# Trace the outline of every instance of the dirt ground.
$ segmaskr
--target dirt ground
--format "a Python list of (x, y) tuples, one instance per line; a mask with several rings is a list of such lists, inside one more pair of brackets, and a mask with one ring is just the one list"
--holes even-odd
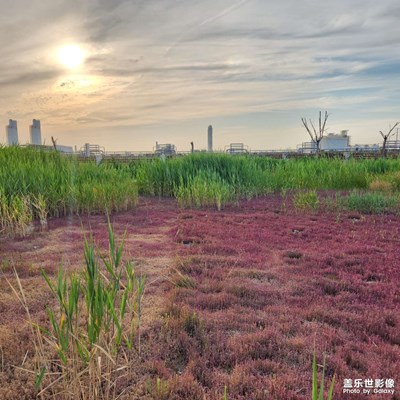
[[(367, 395), (343, 394), (343, 379), (357, 380), (383, 379), (385, 389), (394, 380), (394, 393), (375, 393), (367, 397), (377, 400), (399, 399), (400, 373), (400, 217), (393, 215), (362, 215), (353, 213), (315, 212), (298, 212), (278, 196), (269, 196), (229, 206), (221, 211), (179, 209), (172, 199), (141, 199), (135, 210), (110, 216), (118, 239), (126, 232), (124, 259), (132, 259), (139, 271), (147, 277), (143, 308), (144, 348), (142, 377), (136, 385), (147, 385), (130, 398), (157, 399), (221, 399), (226, 385), (229, 399), (310, 399), (312, 372), (311, 362), (314, 350), (321, 365), (325, 353), (327, 382), (336, 376), (335, 399), (364, 399)], [(46, 305), (53, 301), (40, 272), (42, 268), (53, 277), (61, 264), (66, 271), (83, 268), (83, 234), (91, 232), (99, 249), (107, 249), (107, 221), (103, 215), (49, 220), (47, 232), (37, 232), (23, 239), (0, 238), (0, 399), (34, 398), (33, 382), (17, 369), (33, 353), (25, 312), (10, 289), (6, 279), (13, 281), (13, 267), (17, 270), (22, 282), (33, 319), (40, 324), (46, 324)], [(164, 393), (154, 392), (149, 384), (157, 378), (166, 384)]]

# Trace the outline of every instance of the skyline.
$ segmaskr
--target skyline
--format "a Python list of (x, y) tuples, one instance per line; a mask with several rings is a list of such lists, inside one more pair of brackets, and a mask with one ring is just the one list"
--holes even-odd
[[(60, 144), (81, 146), (86, 142), (98, 144), (110, 151), (151, 149), (156, 143), (173, 143), (182, 151), (189, 149), (191, 140), (199, 150), (207, 146), (207, 126), (214, 126), (214, 148), (222, 148), (232, 142), (242, 142), (253, 149), (292, 148), (310, 138), (301, 124), (301, 117), (317, 120), (319, 110), (328, 110), (328, 133), (348, 129), (353, 143), (380, 143), (379, 130), (385, 131), (398, 120), (400, 55), (398, 43), (400, 8), (394, 0), (385, 0), (378, 4), (369, 0), (338, 1), (333, 4), (321, 4), (315, 1), (284, 0), (278, 4), (271, 1), (243, 0), (233, 3), (224, 0), (204, 1), (196, 4), (169, 0), (127, 1), (123, 0), (53, 1), (5, 0), (0, 22), (0, 41), (4, 61), (0, 67), (0, 119), (3, 125), (0, 141), (5, 144), (5, 126), (9, 119), (17, 119), (21, 144), (29, 139), (28, 127), (33, 118), (42, 120), (42, 135), (48, 145), (52, 135)], [(67, 46), (75, 46), (82, 52), (79, 64), (71, 58), (60, 62), (59, 53)]]

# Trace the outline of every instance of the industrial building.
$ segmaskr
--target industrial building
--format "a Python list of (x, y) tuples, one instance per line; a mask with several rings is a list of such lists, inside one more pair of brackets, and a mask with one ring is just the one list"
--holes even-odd
[[(329, 133), (321, 139), (320, 146), (320, 151), (344, 151), (350, 147), (350, 138), (348, 134), (348, 130), (342, 130), (340, 134)], [(316, 152), (317, 146), (315, 142), (303, 142), (301, 146), (298, 146), (298, 151), (305, 154), (312, 153)]]
[[(54, 149), (54, 146), (45, 146), (42, 144), (41, 125), (40, 120), (33, 119), (32, 123), (29, 127), (30, 135), (30, 141), (29, 145), (35, 146), (39, 146), (43, 149)], [(6, 125), (6, 142), (8, 146), (19, 145), (19, 139), (18, 134), (17, 121), (10, 119), (8, 125)], [(67, 146), (55, 144), (55, 149), (63, 153), (73, 153), (74, 151), (73, 146)]]
[[(195, 150), (194, 146), (194, 142), (190, 142), (191, 146), (191, 150), (178, 152), (176, 146), (170, 143), (160, 144), (157, 142), (152, 151), (140, 151), (106, 152), (104, 147), (87, 143), (78, 151), (70, 146), (58, 145), (52, 137), (53, 146), (46, 146), (42, 144), (41, 127), (40, 120), (33, 119), (30, 129), (30, 144), (26, 145), (37, 146), (44, 150), (50, 150), (55, 149), (63, 153), (74, 153), (83, 158), (95, 158), (98, 163), (102, 160), (109, 158), (123, 160), (142, 158), (165, 157), (201, 152), (214, 152), (213, 143), (213, 126), (209, 125), (207, 129), (207, 149), (199, 150)], [(378, 144), (359, 144), (351, 145), (348, 130), (342, 130), (339, 134), (333, 133), (328, 133), (320, 140), (320, 152), (339, 153), (345, 158), (352, 156), (357, 157), (361, 156), (372, 157), (379, 156), (382, 146)], [(217, 150), (217, 152), (225, 152), (232, 155), (241, 154), (257, 155), (278, 158), (300, 157), (315, 154), (317, 150), (316, 142), (305, 142), (297, 146), (297, 149), (273, 150), (257, 150), (251, 149), (243, 143), (232, 143), (223, 150)], [(17, 121), (10, 119), (8, 125), (6, 125), (6, 139), (9, 146), (19, 144)], [(397, 155), (400, 151), (400, 142), (397, 135), (395, 140), (386, 141), (386, 150)]]
[(171, 156), (176, 154), (176, 149), (175, 145), (171, 144), (159, 144), (157, 141), (154, 149), (154, 153), (159, 156), (163, 155), (164, 156)]
[[(350, 137), (348, 134), (348, 130), (342, 130), (340, 134), (329, 133), (321, 139), (320, 146), (320, 151), (325, 152), (340, 152), (348, 155), (351, 153), (374, 153), (372, 152), (378, 153), (381, 148), (379, 144), (360, 144), (350, 145)], [(311, 154), (316, 152), (316, 142), (305, 142), (298, 146), (297, 151), (303, 154)], [(400, 149), (400, 143), (397, 141), (391, 141), (387, 147), (390, 150), (396, 150)]]
[(208, 152), (213, 152), (213, 129), (212, 125), (209, 125), (208, 128)]
[(17, 121), (15, 120), (10, 119), (8, 125), (6, 125), (6, 130), (7, 144), (10, 146), (14, 145), (18, 145), (18, 136)]
[(329, 133), (328, 135), (323, 137), (320, 143), (320, 146), (321, 150), (330, 151), (339, 151), (345, 149), (347, 149), (350, 145), (350, 138), (348, 135), (348, 130), (342, 130), (340, 134)]
[(104, 155), (105, 153), (105, 148), (100, 146), (96, 144), (85, 143), (83, 147), (82, 146), (79, 152), (82, 156), (89, 157), (99, 155)]
[(30, 130), (30, 143), (33, 145), (42, 145), (41, 130), (40, 120), (33, 119), (32, 124), (29, 128)]
[(225, 147), (225, 152), (231, 154), (247, 154), (249, 151), (247, 146), (242, 143), (231, 143), (229, 146)]

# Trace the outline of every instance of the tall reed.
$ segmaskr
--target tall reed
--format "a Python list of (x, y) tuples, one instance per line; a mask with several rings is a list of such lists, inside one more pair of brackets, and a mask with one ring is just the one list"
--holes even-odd
[(42, 229), (46, 229), (48, 217), (57, 217), (69, 214), (100, 213), (126, 210), (136, 205), (138, 195), (137, 187), (128, 168), (121, 167), (117, 169), (109, 165), (103, 165), (97, 166), (93, 163), (79, 163), (72, 156), (66, 156), (54, 151), (43, 151), (31, 148), (13, 147), (0, 147), (0, 202), (0, 233), (12, 235), (24, 235), (32, 229), (32, 221), (38, 220)]
[[(118, 385), (120, 380), (126, 377), (130, 369), (130, 353), (140, 354), (140, 324), (142, 299), (144, 294), (145, 280), (143, 276), (138, 276), (131, 262), (123, 262), (122, 257), (124, 241), (117, 245), (110, 223), (108, 223), (109, 249), (107, 256), (100, 256), (95, 249), (92, 238), (85, 238), (84, 246), (85, 269), (83, 274), (75, 273), (67, 274), (60, 268), (55, 282), (43, 272), (44, 277), (56, 301), (56, 307), (48, 307), (49, 328), (44, 328), (32, 323), (36, 352), (36, 370), (34, 374), (35, 384), (38, 389), (38, 396), (50, 394), (56, 398), (68, 400), (77, 399), (85, 400), (106, 399), (115, 399), (120, 389)], [(18, 285), (12, 288), (29, 315), (29, 309), (22, 286), (16, 273)]]
[[(168, 196), (176, 197), (182, 206), (205, 205), (215, 204), (219, 208), (225, 203), (237, 198), (252, 197), (268, 193), (272, 191), (286, 191), (290, 189), (297, 189), (318, 190), (325, 189), (338, 190), (367, 189), (372, 181), (380, 177), (388, 180), (393, 188), (399, 187), (400, 159), (356, 160), (349, 160), (321, 158), (280, 160), (253, 156), (233, 156), (225, 154), (194, 154), (189, 156), (170, 159), (161, 159), (137, 161), (130, 163), (131, 174), (137, 180), (139, 192), (145, 195)], [(218, 191), (222, 193), (220, 206), (213, 198)], [(201, 197), (199, 192), (205, 193)], [(203, 201), (198, 198), (208, 199)]]

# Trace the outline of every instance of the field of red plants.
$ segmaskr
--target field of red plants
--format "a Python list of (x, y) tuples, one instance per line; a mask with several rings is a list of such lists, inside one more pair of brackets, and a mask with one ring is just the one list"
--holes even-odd
[[(125, 258), (135, 260), (137, 270), (147, 276), (141, 341), (143, 349), (129, 380), (123, 382), (127, 399), (199, 399), (222, 400), (225, 388), (227, 399), (260, 400), (311, 399), (312, 361), (314, 351), (321, 366), (326, 355), (325, 381), (327, 387), (335, 374), (334, 399), (400, 399), (400, 260), (400, 217), (393, 215), (367, 215), (321, 211), (300, 213), (288, 205), (283, 205), (280, 197), (269, 196), (226, 207), (221, 211), (210, 209), (195, 210), (179, 209), (173, 200), (141, 199), (136, 210), (111, 216), (117, 239), (126, 231)], [(105, 216), (50, 220), (47, 232), (37, 232), (24, 239), (1, 239), (0, 284), (0, 399), (29, 399), (34, 397), (33, 378), (20, 367), (28, 366), (33, 353), (24, 311), (15, 298), (5, 279), (13, 280), (12, 267), (16, 268), (26, 292), (33, 319), (42, 325), (46, 324), (45, 305), (53, 301), (40, 273), (41, 267), (54, 276), (62, 259), (65, 270), (78, 270), (83, 264), (83, 233), (91, 231), (99, 248), (107, 246), (107, 223)], [(344, 379), (358, 380), (383, 379), (383, 388), (391, 393), (343, 394)], [(388, 381), (394, 379), (394, 394)]]

